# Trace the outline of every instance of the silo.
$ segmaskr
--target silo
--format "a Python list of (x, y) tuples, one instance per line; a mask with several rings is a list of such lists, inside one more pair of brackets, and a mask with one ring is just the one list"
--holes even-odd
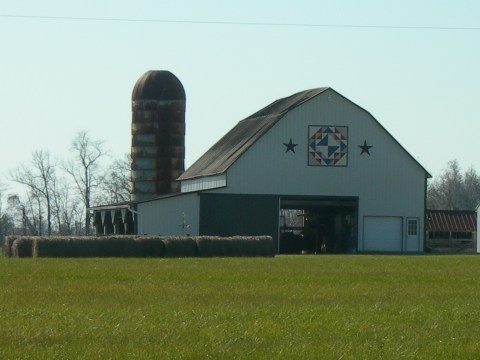
[(179, 191), (179, 184), (175, 181), (184, 171), (185, 145), (185, 106), (186, 100), (184, 88), (178, 78), (169, 71), (147, 71), (135, 84), (132, 95), (132, 141), (131, 154), (132, 158), (131, 173), (131, 201), (144, 200), (160, 195), (177, 192)]

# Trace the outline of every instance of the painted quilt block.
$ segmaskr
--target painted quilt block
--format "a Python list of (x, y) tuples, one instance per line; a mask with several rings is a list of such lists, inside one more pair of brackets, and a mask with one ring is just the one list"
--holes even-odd
[(309, 149), (308, 165), (315, 166), (347, 166), (348, 152), (348, 127), (344, 126), (309, 126)]

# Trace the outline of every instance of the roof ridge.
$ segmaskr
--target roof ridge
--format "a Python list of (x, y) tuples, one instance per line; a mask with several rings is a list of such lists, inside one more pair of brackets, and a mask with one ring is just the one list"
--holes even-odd
[(241, 120), (219, 140), (203, 155), (188, 168), (177, 180), (184, 180), (217, 175), (223, 173), (245, 153), (253, 144), (290, 111), (315, 97), (329, 89), (329, 87), (322, 87), (302, 91), (286, 97), (276, 100), (248, 117)]

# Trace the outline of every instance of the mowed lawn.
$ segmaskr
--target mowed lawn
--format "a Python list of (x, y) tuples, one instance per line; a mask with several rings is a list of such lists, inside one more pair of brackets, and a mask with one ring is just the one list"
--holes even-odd
[(392, 256), (356, 255), (352, 256), (278, 256), (274, 258), (102, 259), (0, 259), (0, 359), (273, 359), (480, 359), (480, 256)]

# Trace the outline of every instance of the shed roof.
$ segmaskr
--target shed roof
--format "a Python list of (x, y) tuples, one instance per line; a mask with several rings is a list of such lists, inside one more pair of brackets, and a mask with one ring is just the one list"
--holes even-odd
[(206, 176), (212, 176), (220, 174), (224, 172), (253, 144), (289, 111), (329, 89), (328, 87), (323, 87), (314, 89), (303, 91), (275, 101), (269, 105), (241, 121), (216, 143), (181, 175), (177, 180), (183, 180)]
[(475, 232), (477, 227), (477, 215), (475, 211), (465, 210), (426, 210), (426, 231), (435, 232)]

